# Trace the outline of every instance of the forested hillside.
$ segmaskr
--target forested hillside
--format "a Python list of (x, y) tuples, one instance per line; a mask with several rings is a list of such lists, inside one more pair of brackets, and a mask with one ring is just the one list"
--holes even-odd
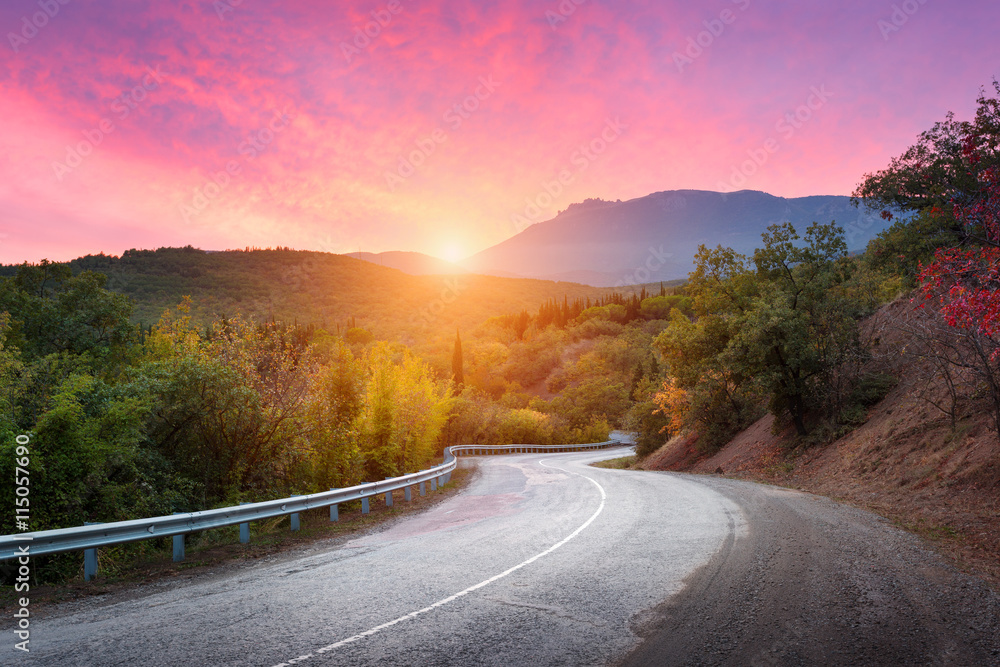
[[(945, 544), (948, 550), (1000, 583), (1000, 520), (1000, 256), (1000, 99), (982, 95), (973, 121), (956, 121), (951, 115), (920, 136), (918, 142), (882, 170), (865, 176), (854, 194), (894, 223), (856, 259), (846, 259), (835, 233), (816, 227), (804, 246), (793, 242), (787, 230), (774, 229), (751, 259), (724, 249), (703, 251), (687, 288), (698, 316), (692, 320), (675, 318), (654, 343), (662, 354), (667, 376), (653, 400), (671, 419), (671, 428), (641, 441), (648, 468), (725, 473), (797, 486), (867, 506)], [(899, 220), (889, 210), (903, 210), (909, 216)], [(657, 450), (669, 435), (678, 436)]]
[[(210, 252), (189, 247), (126, 251), (120, 256), (92, 255), (69, 262), (75, 272), (91, 270), (108, 276), (108, 289), (125, 294), (136, 302), (132, 320), (154, 325), (164, 309), (175, 306), (185, 295), (192, 298), (192, 318), (198, 325), (239, 313), (254, 319), (316, 325), (334, 331), (350, 321), (384, 339), (414, 339), (439, 330), (475, 325), (498, 313), (525, 308), (534, 309), (546, 299), (595, 298), (610, 291), (572, 283), (469, 275), (449, 276), (411, 276), (400, 271), (343, 255), (284, 249), (253, 249)], [(5, 275), (13, 275), (17, 267), (3, 267)]]
[[(470, 329), (501, 313), (534, 310), (547, 300), (597, 299), (613, 290), (571, 283), (474, 275), (416, 276), (343, 255), (284, 249), (255, 249), (212, 252), (189, 247), (125, 251), (120, 257), (100, 254), (83, 257), (68, 263), (74, 272), (91, 271), (107, 275), (107, 289), (128, 296), (133, 302), (130, 320), (147, 328), (155, 325), (164, 310), (176, 306), (185, 296), (191, 296), (191, 321), (198, 326), (238, 315), (257, 322), (272, 321), (312, 326), (336, 333), (352, 328), (362, 328), (378, 339), (402, 342), (444, 364), (456, 329)], [(0, 266), (0, 275), (13, 276), (19, 267)]]

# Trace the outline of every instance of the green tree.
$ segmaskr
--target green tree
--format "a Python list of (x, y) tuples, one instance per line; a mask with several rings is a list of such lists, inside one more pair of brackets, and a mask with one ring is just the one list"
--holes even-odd
[(151, 434), (160, 451), (191, 479), (197, 481), (204, 504), (271, 495), (288, 484), (290, 471), (308, 455), (301, 443), (309, 425), (300, 419), (315, 367), (275, 324), (257, 325), (238, 318), (229, 321), (212, 340), (201, 340), (182, 304), (178, 316), (168, 314), (161, 321), (148, 343), (150, 358), (143, 369), (157, 398)]
[(721, 446), (758, 416), (759, 387), (753, 376), (743, 368), (730, 365), (724, 355), (761, 289), (746, 257), (722, 246), (711, 250), (701, 245), (695, 259), (696, 265), (687, 287), (697, 317), (693, 320), (675, 309), (667, 327), (654, 342), (664, 363), (666, 375), (672, 379), (672, 386), (686, 395), (688, 409), (684, 415), (684, 425), (698, 432), (698, 447), (707, 452)]
[(671, 422), (669, 416), (659, 409), (659, 405), (654, 400), (657, 385), (647, 377), (641, 380), (634, 393), (635, 402), (628, 410), (623, 421), (625, 429), (636, 432), (636, 454), (641, 457), (645, 457), (653, 452), (666, 442), (674, 433), (670, 430)]
[(831, 407), (826, 401), (838, 399), (823, 392), (834, 370), (851, 355), (859, 352), (857, 321), (862, 307), (848, 288), (850, 263), (846, 259), (847, 250), (842, 230), (833, 223), (822, 225), (815, 223), (808, 228), (803, 245), (796, 244), (799, 238), (791, 224), (771, 225), (763, 236), (764, 246), (756, 251), (753, 259), (762, 287), (761, 293), (745, 316), (725, 356), (728, 363), (754, 377), (770, 396), (770, 411), (778, 417), (788, 416), (800, 435), (807, 435), (806, 415), (812, 410)]
[(452, 375), (456, 386), (460, 390), (464, 383), (464, 372), (461, 340), (459, 332), (456, 329), (456, 337), (454, 345), (452, 360)]
[(791, 224), (771, 225), (762, 237), (763, 246), (754, 253), (752, 262), (728, 249), (707, 250), (702, 247), (688, 288), (700, 317), (694, 323), (677, 314), (656, 341), (670, 375), (687, 395), (689, 422), (712, 434), (710, 444), (720, 444), (753, 417), (757, 394), (766, 395), (770, 411), (781, 420), (790, 421), (801, 436), (809, 433), (808, 415), (836, 417), (843, 407), (851, 379), (836, 371), (847, 361), (863, 354), (858, 335), (857, 319), (875, 305), (866, 282), (855, 279), (856, 262), (848, 259), (842, 230), (834, 224), (811, 224), (802, 240)]
[(74, 277), (67, 265), (49, 263), (43, 260), (39, 265), (22, 264), (13, 278), (0, 279), (0, 310), (10, 314), (11, 336), (15, 343), (26, 354), (34, 358), (61, 352), (76, 354), (89, 353), (96, 356), (105, 356), (120, 351), (134, 339), (135, 332), (129, 321), (132, 311), (132, 304), (128, 297), (105, 290), (107, 279), (105, 275), (86, 271)]

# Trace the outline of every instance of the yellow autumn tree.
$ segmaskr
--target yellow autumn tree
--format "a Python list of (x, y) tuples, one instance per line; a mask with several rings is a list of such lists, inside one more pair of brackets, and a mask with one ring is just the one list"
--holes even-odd
[(654, 394), (654, 403), (659, 407), (654, 412), (662, 414), (668, 419), (668, 423), (659, 432), (664, 433), (679, 433), (684, 426), (690, 406), (687, 392), (678, 386), (675, 378), (668, 378), (662, 385), (661, 389)]
[(414, 356), (407, 348), (380, 342), (367, 349), (363, 359), (366, 375), (361, 409), (355, 424), (367, 479), (375, 480), (417, 470), (427, 465), (435, 455), (440, 434), (447, 420), (452, 398), (451, 382), (437, 382), (429, 366)]

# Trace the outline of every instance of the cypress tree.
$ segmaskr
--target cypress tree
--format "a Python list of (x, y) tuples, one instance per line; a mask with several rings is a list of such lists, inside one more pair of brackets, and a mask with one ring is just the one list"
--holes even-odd
[(631, 383), (629, 395), (635, 401), (635, 394), (637, 389), (643, 378), (643, 369), (641, 364), (638, 364), (635, 368)]
[(455, 384), (461, 388), (464, 384), (463, 357), (460, 337), (458, 329), (456, 329), (456, 337), (454, 345), (452, 363), (453, 377)]

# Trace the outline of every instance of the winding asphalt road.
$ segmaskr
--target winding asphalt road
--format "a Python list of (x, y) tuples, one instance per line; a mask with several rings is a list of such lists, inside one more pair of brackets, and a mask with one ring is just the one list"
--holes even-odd
[(479, 473), (466, 490), (422, 513), (346, 542), (325, 540), (289, 555), (182, 584), (149, 585), (126, 597), (73, 603), (33, 623), (30, 657), (12, 650), (13, 640), (0, 647), (0, 663), (16, 665), (413, 665), (790, 664), (1000, 664), (998, 597), (983, 585), (948, 568), (914, 539), (874, 516), (798, 492), (712, 478), (599, 469), (586, 463), (627, 453), (623, 450), (557, 455), (514, 455), (478, 458)]

